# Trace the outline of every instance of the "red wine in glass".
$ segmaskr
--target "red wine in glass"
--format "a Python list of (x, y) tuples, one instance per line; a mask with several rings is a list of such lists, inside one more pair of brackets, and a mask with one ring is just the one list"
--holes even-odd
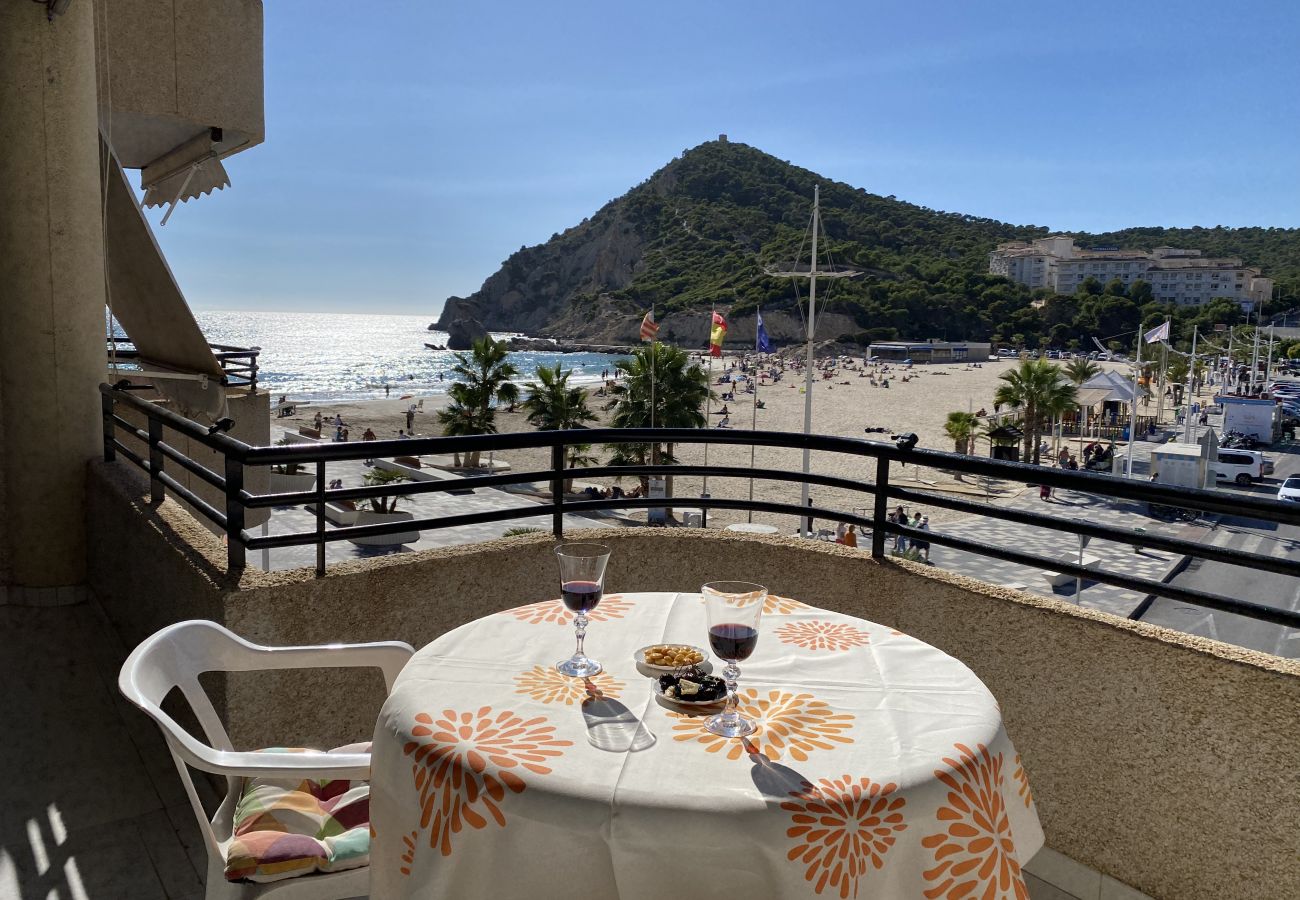
[(596, 607), (602, 598), (602, 583), (590, 581), (570, 581), (562, 583), (562, 600), (567, 609), (576, 613), (583, 613), (588, 612)]
[(757, 629), (744, 624), (722, 623), (709, 627), (709, 644), (716, 655), (725, 660), (734, 661), (745, 661), (755, 650), (758, 637)]

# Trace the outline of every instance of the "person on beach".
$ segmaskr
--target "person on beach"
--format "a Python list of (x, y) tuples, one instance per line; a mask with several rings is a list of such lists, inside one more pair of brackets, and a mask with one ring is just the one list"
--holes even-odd
[(835, 531), (835, 543), (842, 544), (845, 542), (846, 526), (844, 522), (838, 522)]
[[(926, 562), (930, 562), (930, 542), (927, 540), (912, 541), (912, 546), (923, 553)], [(924, 532), (928, 532), (930, 528), (928, 520), (928, 516), (920, 516), (918, 512), (917, 516), (918, 520), (913, 526)]]
[(385, 397), (388, 398), (391, 392), (391, 386), (386, 382), (384, 386), (385, 393)]
[(340, 435), (342, 442), (349, 442), (349, 429), (346, 425), (341, 428)]
[(317, 411), (313, 419), (314, 428), (318, 433), (321, 429), (323, 424), (323, 418), (320, 412)]
[(1064, 469), (1067, 465), (1070, 454), (1067, 447), (1062, 446), (1062, 447), (1058, 455), (1058, 466)]
[(376, 435), (371, 428), (367, 427), (362, 437), (362, 441), (374, 441), (378, 439)]
[(406, 430), (409, 432), (413, 432), (413, 425), (415, 413), (413, 408), (408, 408), (405, 413), (406, 419)]
[(858, 542), (855, 525), (850, 524), (844, 536), (843, 542), (845, 546), (855, 548), (858, 546)]

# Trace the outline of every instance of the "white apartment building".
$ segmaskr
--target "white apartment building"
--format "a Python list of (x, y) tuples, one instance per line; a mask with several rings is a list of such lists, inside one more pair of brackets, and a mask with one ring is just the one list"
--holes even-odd
[(1182, 305), (1199, 305), (1219, 297), (1232, 299), (1248, 310), (1271, 296), (1273, 281), (1262, 276), (1259, 268), (1243, 266), (1240, 258), (1202, 258), (1200, 251), (1161, 247), (1150, 252), (1112, 248), (1079, 249), (1068, 236), (1051, 236), (1031, 242), (1013, 242), (1001, 244), (990, 255), (990, 273), (1007, 277), (1031, 288), (1045, 288), (1061, 294), (1073, 294), (1089, 276), (1103, 283), (1118, 279), (1127, 287), (1140, 278), (1150, 284), (1156, 300)]

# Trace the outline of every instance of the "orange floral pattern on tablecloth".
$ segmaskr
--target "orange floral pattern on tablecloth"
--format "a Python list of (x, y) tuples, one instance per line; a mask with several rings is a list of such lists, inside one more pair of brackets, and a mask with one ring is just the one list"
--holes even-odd
[(552, 666), (536, 666), (515, 677), (516, 693), (526, 695), (544, 704), (561, 703), (565, 705), (580, 704), (589, 697), (603, 697), (617, 698), (626, 685), (605, 672), (586, 679), (575, 678), (563, 675)]
[(817, 620), (787, 622), (776, 629), (775, 635), (783, 643), (811, 650), (843, 651), (869, 643), (869, 633), (846, 623)]
[(761, 697), (755, 689), (747, 689), (738, 692), (738, 712), (758, 723), (758, 729), (744, 741), (718, 736), (706, 730), (702, 719), (681, 713), (668, 713), (670, 717), (678, 720), (673, 726), (675, 741), (697, 741), (705, 745), (708, 752), (726, 751), (727, 758), (734, 760), (749, 752), (758, 752), (774, 762), (787, 755), (798, 762), (806, 761), (810, 752), (818, 749), (829, 750), (837, 744), (850, 744), (854, 741), (845, 735), (853, 723), (853, 715), (834, 712), (830, 706), (808, 694), (771, 690)]
[[(807, 604), (794, 599), (769, 593), (765, 598), (763, 611), (764, 615), (787, 614), (807, 610), (812, 608)], [(706, 600), (701, 594), (701, 603)]]
[(491, 818), (500, 827), (507, 825), (501, 804), (509, 792), (519, 794), (526, 788), (520, 769), (538, 775), (550, 774), (550, 758), (561, 756), (571, 742), (554, 738), (555, 727), (544, 717), (524, 718), (505, 710), (495, 713), (486, 705), (472, 712), (448, 709), (438, 714), (417, 713), (410, 740), (403, 746), (404, 755), (412, 757), (412, 772), (421, 807), (421, 828), (429, 830), (429, 846), (447, 857), (452, 853), (452, 837), (464, 828), (483, 829)]
[(782, 802), (781, 808), (791, 813), (792, 825), (785, 834), (796, 841), (786, 858), (806, 865), (805, 878), (819, 895), (828, 888), (842, 898), (858, 895), (858, 879), (872, 868), (879, 870), (884, 865), (884, 855), (896, 841), (896, 835), (907, 828), (901, 811), (905, 805), (904, 797), (894, 795), (897, 784), (878, 784), (865, 777), (856, 779), (847, 775), (838, 779), (822, 779), (815, 785), (805, 781), (801, 790), (789, 793), (792, 801)]
[(956, 900), (969, 897), (1029, 899), (1016, 855), (1002, 792), (1002, 754), (992, 754), (982, 743), (974, 750), (956, 743), (957, 759), (945, 758), (944, 763), (950, 768), (935, 770), (935, 775), (949, 790), (936, 815), (943, 830), (922, 839), (922, 846), (933, 851), (936, 865), (923, 873), (926, 881), (934, 884), (923, 893), (928, 900)]
[[(554, 600), (542, 601), (511, 609), (505, 612), (529, 624), (545, 624), (549, 623), (572, 627), (575, 615), (566, 608), (558, 597)], [(604, 596), (596, 608), (587, 612), (587, 617), (590, 621), (597, 622), (623, 618), (634, 604), (617, 593)]]
[(402, 864), (399, 870), (405, 877), (411, 874), (411, 866), (413, 865), (416, 851), (416, 843), (418, 836), (418, 831), (413, 831), (402, 837), (404, 848), (401, 856)]
[(764, 604), (764, 614), (768, 615), (777, 614), (786, 614), (811, 609), (809, 605), (795, 599), (772, 594), (768, 594)]
[(1023, 801), (1026, 808), (1030, 808), (1033, 803), (1032, 792), (1029, 785), (1027, 775), (1022, 764), (1020, 754), (1017, 754), (1014, 761), (1014, 765), (1013, 778), (1018, 782), (1017, 792)]

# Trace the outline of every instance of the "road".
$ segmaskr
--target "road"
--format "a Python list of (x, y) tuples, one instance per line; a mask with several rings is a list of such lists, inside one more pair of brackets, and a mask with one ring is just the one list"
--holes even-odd
[[(1167, 599), (1157, 599), (1142, 617), (1143, 621), (1292, 659), (1300, 659), (1300, 631), (1232, 614), (1212, 611)], [(1184, 571), (1173, 579), (1172, 584), (1300, 612), (1300, 579), (1208, 560), (1193, 560)], [(1208, 542), (1221, 546), (1282, 558), (1296, 558), (1300, 551), (1300, 526), (1282, 525), (1249, 518), (1232, 516), (1221, 519)], [(1276, 472), (1262, 483), (1248, 489), (1226, 488), (1268, 497), (1275, 496), (1278, 486), (1287, 475), (1300, 474), (1300, 448), (1287, 446), (1266, 453), (1275, 462)]]

